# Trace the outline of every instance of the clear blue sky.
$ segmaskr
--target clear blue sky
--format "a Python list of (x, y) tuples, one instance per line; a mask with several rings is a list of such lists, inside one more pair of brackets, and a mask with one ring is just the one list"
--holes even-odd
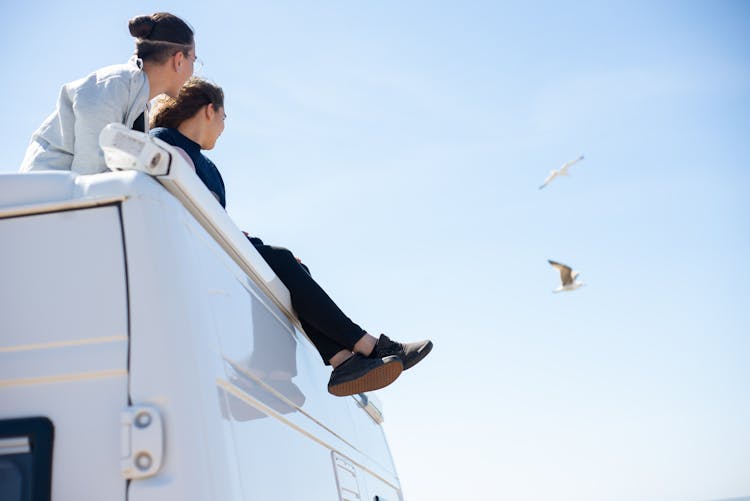
[[(53, 108), (60, 85), (105, 65), (126, 60), (133, 50), (125, 22), (133, 15), (167, 9), (189, 20), (197, 32), (197, 53), (206, 63), (202, 74), (225, 87), (227, 129), (210, 156), (221, 169), (228, 187), (228, 210), (239, 225), (269, 242), (293, 249), (351, 317), (369, 330), (405, 340), (431, 337), (437, 346), (430, 358), (379, 394), (385, 403), (386, 429), (407, 499), (618, 500), (707, 500), (750, 495), (750, 179), (750, 3), (735, 1), (695, 2), (537, 2), (533, 3), (393, 1), (256, 2), (73, 2), (4, 2), (0, 8), (0, 46), (5, 47), (0, 91), (6, 96), (0, 148), (6, 153), (0, 171), (16, 170), (32, 132)], [(580, 269), (587, 286), (570, 294), (552, 294), (557, 278), (545, 259), (556, 259)], [(537, 189), (550, 170), (583, 153), (587, 158), (543, 191)]]

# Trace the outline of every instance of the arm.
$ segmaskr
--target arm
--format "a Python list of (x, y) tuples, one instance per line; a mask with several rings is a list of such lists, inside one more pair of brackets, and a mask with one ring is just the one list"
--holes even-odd
[(112, 77), (104, 80), (92, 78), (76, 89), (71, 97), (74, 119), (74, 136), (73, 159), (71, 170), (80, 174), (89, 174), (107, 171), (102, 151), (98, 144), (99, 134), (106, 125), (113, 122), (123, 123), (129, 106), (129, 89), (127, 79)]

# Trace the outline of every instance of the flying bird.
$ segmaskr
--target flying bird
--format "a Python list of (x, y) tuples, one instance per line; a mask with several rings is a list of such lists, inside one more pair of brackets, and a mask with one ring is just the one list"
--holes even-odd
[(568, 169), (574, 164), (584, 159), (583, 154), (577, 158), (573, 160), (569, 161), (564, 164), (557, 170), (552, 170), (544, 182), (538, 189), (541, 189), (548, 185), (554, 179), (559, 176), (568, 176)]
[(558, 288), (553, 291), (554, 292), (573, 291), (584, 285), (584, 283), (576, 280), (580, 274), (578, 271), (574, 271), (568, 266), (564, 264), (550, 260), (548, 260), (549, 264), (555, 268), (560, 272), (561, 284)]

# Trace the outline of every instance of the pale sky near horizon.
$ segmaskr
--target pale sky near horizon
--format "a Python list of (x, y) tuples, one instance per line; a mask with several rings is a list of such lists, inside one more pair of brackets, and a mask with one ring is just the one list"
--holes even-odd
[[(436, 348), (427, 360), (381, 392), (390, 446), (407, 500), (448, 499), (569, 500), (714, 500), (750, 496), (750, 202), (750, 2), (537, 2), (284, 2), (88, 2), (4, 2), (0, 8), (0, 41), (5, 51), (0, 91), (7, 96), (0, 145), (6, 153), (0, 172), (16, 171), (32, 132), (52, 110), (61, 85), (105, 65), (126, 61), (133, 49), (125, 21), (136, 14), (168, 9), (189, 21), (196, 30), (197, 55), (206, 62), (201, 74), (222, 86), (226, 94), (227, 129), (208, 156), (219, 166), (227, 186), (228, 211), (239, 225), (270, 243), (292, 248), (345, 311), (363, 327), (402, 340), (432, 337)], [(581, 270), (585, 287), (572, 293), (552, 294), (558, 278), (546, 259), (559, 260)], [(543, 190), (537, 189), (549, 172), (582, 153), (586, 159)]]

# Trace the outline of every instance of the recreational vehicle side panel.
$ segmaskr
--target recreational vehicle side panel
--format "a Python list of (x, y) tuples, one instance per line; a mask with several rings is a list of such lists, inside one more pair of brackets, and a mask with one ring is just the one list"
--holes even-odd
[(49, 418), (54, 426), (52, 469), (52, 499), (125, 499), (125, 481), (120, 474), (120, 450), (119, 417), (121, 409), (127, 405), (127, 338), (128, 330), (127, 287), (119, 205), (0, 218), (0, 403), (0, 420), (41, 416)]
[(210, 307), (205, 301), (200, 269), (213, 266), (211, 262), (194, 262), (192, 247), (196, 244), (188, 227), (196, 223), (178, 202), (149, 178), (141, 176), (133, 180), (139, 194), (123, 203), (124, 234), (127, 245), (131, 305), (130, 368), (130, 394), (133, 404), (154, 406), (159, 411), (163, 422), (163, 460), (157, 476), (132, 480), (128, 490), (128, 501), (164, 500), (242, 499), (227, 422), (221, 421), (221, 411), (216, 392), (216, 380), (221, 374), (219, 351), (213, 325)]

